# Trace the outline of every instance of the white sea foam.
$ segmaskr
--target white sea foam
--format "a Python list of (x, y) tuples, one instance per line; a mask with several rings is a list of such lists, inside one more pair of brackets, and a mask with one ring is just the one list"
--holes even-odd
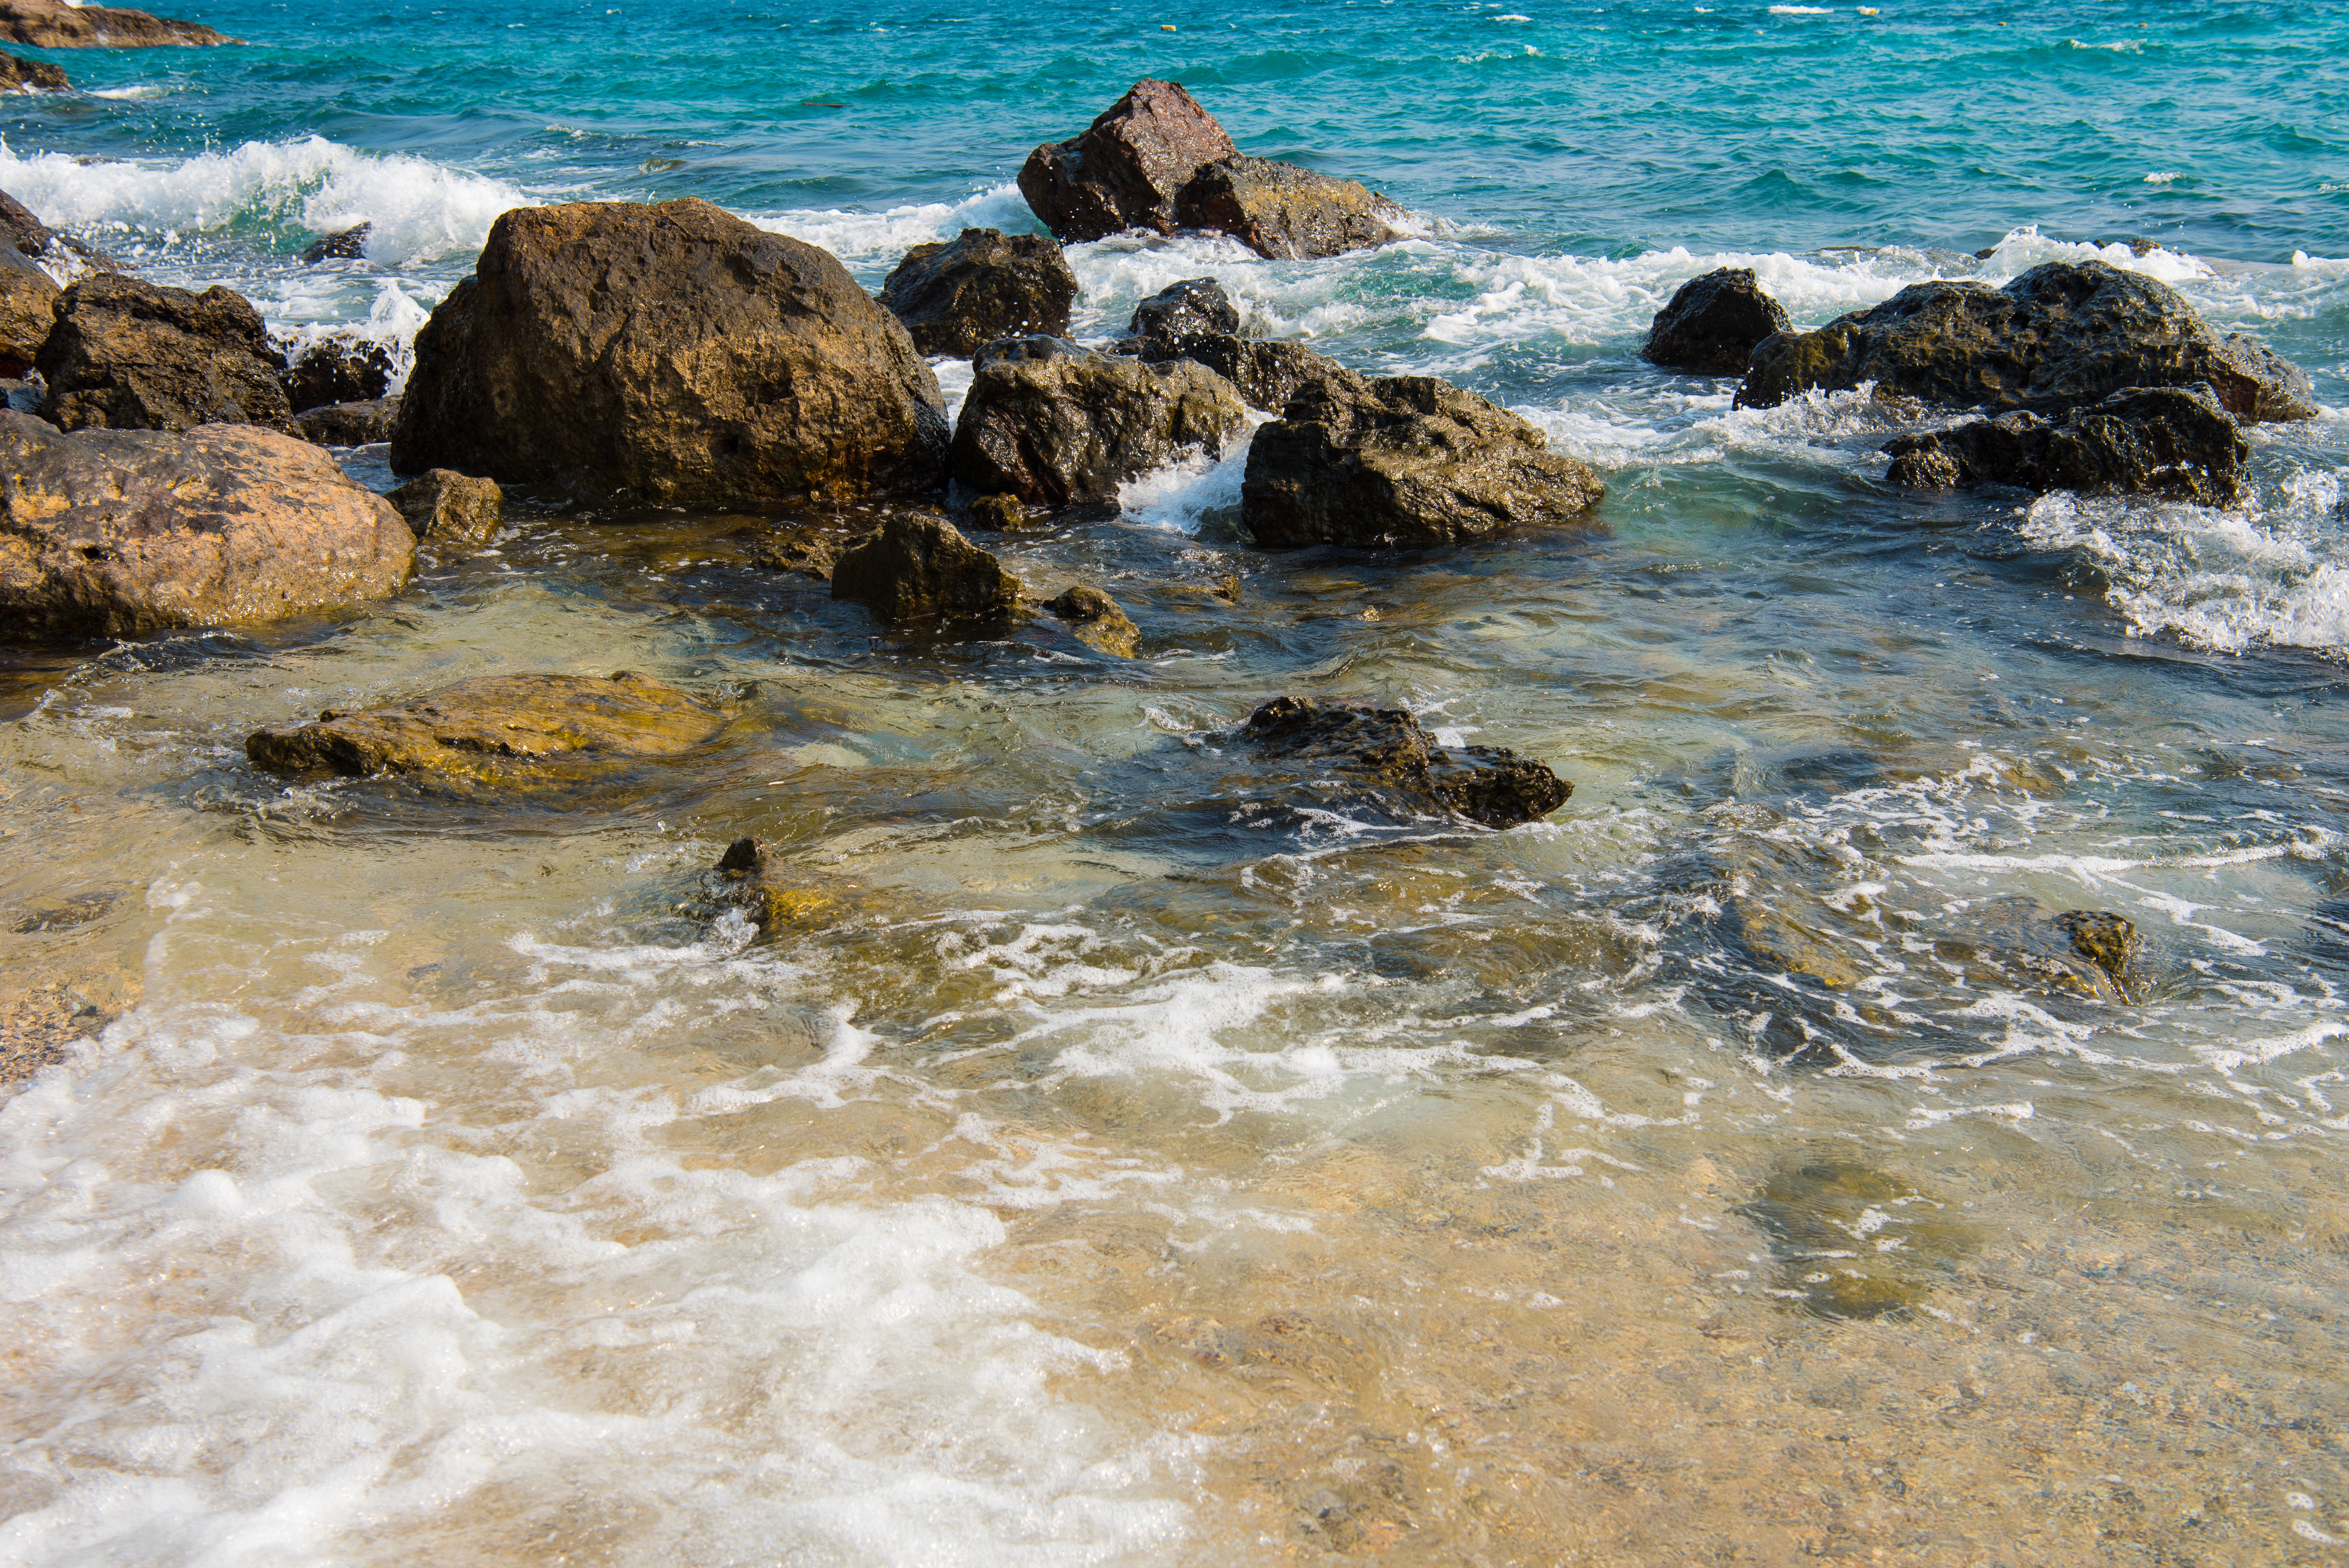
[(1161, 528), (1195, 535), (1209, 513), (1237, 508), (1254, 427), (1218, 458), (1198, 450), (1120, 486), (1119, 504), (1126, 521), (1141, 526)]
[(874, 213), (837, 209), (797, 210), (746, 214), (755, 225), (820, 246), (848, 262), (884, 260), (890, 262), (916, 244), (952, 239), (966, 228), (993, 228), (1009, 232), (1028, 232), (1040, 228), (1016, 185), (1008, 183), (980, 191), (956, 201), (902, 205)]
[[(403, 390), (414, 365), (414, 336), (429, 318), (434, 291), (394, 279), (375, 279), (375, 299), (365, 320), (312, 319), (281, 326), (289, 356), (296, 356), (316, 343), (330, 342), (375, 344), (385, 349), (394, 366), (388, 390), (395, 395)], [(274, 324), (285, 320), (282, 310), (269, 312)]]

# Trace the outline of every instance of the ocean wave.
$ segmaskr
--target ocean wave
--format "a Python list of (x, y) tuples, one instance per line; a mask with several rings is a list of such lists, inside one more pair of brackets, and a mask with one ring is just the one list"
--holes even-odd
[(893, 259), (915, 245), (950, 239), (967, 228), (994, 228), (1012, 232), (1040, 230), (1016, 184), (1006, 183), (978, 191), (957, 201), (910, 204), (872, 212), (838, 209), (796, 210), (743, 214), (748, 221), (762, 228), (814, 244), (846, 261)]

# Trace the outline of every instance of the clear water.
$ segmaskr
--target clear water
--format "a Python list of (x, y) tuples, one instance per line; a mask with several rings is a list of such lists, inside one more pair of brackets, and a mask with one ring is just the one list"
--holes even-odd
[[(1164, 283), (1213, 272), (1259, 325), (1361, 366), (1446, 374), (1523, 411), (1607, 477), (1606, 531), (1392, 560), (1250, 552), (1224, 525), (1239, 465), (1188, 464), (1132, 486), (1123, 514), (1005, 543), (1030, 586), (1097, 581), (1140, 623), (1144, 659), (1105, 663), (1043, 626), (978, 645), (894, 639), (815, 584), (748, 565), (757, 519), (535, 514), (390, 605), (328, 621), (0, 656), (0, 928), (4, 986), (68, 985), (119, 1016), (0, 1108), (1, 1562), (51, 1564), (1627, 1563), (1760, 1561), (2332, 1563), (2349, 1546), (2342, 1305), (2349, 1281), (2349, 158), (2337, 12), (2233, 5), (1334, 5), (1261, 11), (524, 5), (202, 9), (248, 47), (62, 57), (83, 93), (6, 99), (0, 187), (165, 279), (239, 286), (278, 324), (407, 337), (515, 201), (698, 195), (833, 249), (874, 284), (907, 245), (976, 222), (1024, 225), (1015, 167), (1146, 73), (1183, 79), (1250, 149), (1368, 178), (1424, 219), (1422, 236), (1338, 262), (1272, 264), (1201, 240), (1078, 246), (1081, 335), (1103, 336)], [(1649, 316), (1682, 278), (1737, 260), (1811, 323), (1935, 274), (1998, 279), (2095, 243), (2307, 367), (2325, 416), (2259, 431), (2243, 508), (1893, 493), (1879, 483), (1886, 415), (1850, 396), (1739, 414), (1723, 382), (1660, 375), (1633, 357)], [(248, 729), (481, 673), (627, 666), (725, 695), (740, 717), (716, 752), (583, 799), (491, 809), (374, 783), (286, 788), (243, 762)], [(1402, 700), (1440, 731), (1547, 758), (1578, 787), (1552, 823), (1509, 832), (1243, 810), (1250, 771), (1216, 737), (1282, 691)], [(753, 830), (840, 901), (840, 920), (767, 944), (709, 907), (698, 872)], [(2023, 962), (2025, 910), (2117, 910), (2147, 940), (2136, 993), (2116, 1004), (2050, 988)], [(1736, 909), (1798, 922), (1849, 983), (1820, 987), (1734, 940)], [(1900, 1310), (1837, 1316), (1839, 1270), (1892, 1281)], [(366, 261), (301, 267), (313, 235), (373, 221)]]

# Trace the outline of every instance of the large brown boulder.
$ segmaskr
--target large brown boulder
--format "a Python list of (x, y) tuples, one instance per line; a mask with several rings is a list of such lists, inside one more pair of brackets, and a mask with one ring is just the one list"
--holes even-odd
[(1175, 197), (1203, 165), (1237, 155), (1237, 150), (1222, 126), (1178, 84), (1148, 79), (1138, 81), (1077, 138), (1035, 148), (1020, 169), (1017, 181), (1031, 207), (1055, 236), (1064, 242), (1096, 240), (1133, 228), (1171, 234), (1176, 226)]
[(890, 518), (881, 529), (839, 556), (832, 570), (833, 597), (865, 603), (886, 622), (911, 625), (998, 621), (1014, 613), (1022, 585), (990, 552), (969, 543), (951, 523), (933, 516), (902, 514)]
[(1940, 280), (1911, 285), (1875, 307), (1841, 317), (1815, 332), (1777, 334), (1754, 347), (1737, 405), (1767, 408), (1810, 389), (1841, 390), (1873, 382), (1880, 389), (1955, 407), (2031, 408), (2048, 415), (2096, 403), (2122, 389), (2210, 385), (2220, 407), (2240, 418), (2259, 421), (2312, 418), (2316, 413), (2307, 376), (2261, 345), (2239, 334), (2220, 338), (2175, 290), (2143, 274), (2093, 262), (2044, 263), (1998, 289), (1976, 283)]
[(1525, 420), (1449, 382), (1423, 376), (1368, 379), (1342, 371), (1309, 381), (1290, 399), (1281, 418), (1260, 427), (1251, 446), (1242, 488), (1241, 519), (1260, 545), (1276, 548), (1319, 542), (1386, 548), (1420, 548), (1476, 540), (1523, 525), (1578, 522), (1605, 495), (1604, 485), (1585, 463), (1550, 451), (1539, 431)]
[(948, 429), (937, 382), (903, 328), (826, 251), (758, 229), (698, 199), (649, 205), (586, 203), (507, 211), (493, 225), (472, 277), (460, 283), (420, 331), (389, 454), (398, 473), (441, 466), (514, 483), (557, 485), (585, 500), (618, 496), (662, 504), (712, 509), (926, 492), (943, 484)]
[(252, 426), (214, 424), (182, 434), (108, 430), (68, 435), (22, 413), (0, 412), (0, 626), (33, 636), (123, 635), (326, 610), (397, 593), (413, 571), (414, 535), (392, 506), (349, 479), (325, 452), (306, 443)]
[(40, 413), (62, 429), (89, 428), (186, 430), (205, 424), (250, 423), (291, 431), (292, 411), (280, 381), (284, 358), (270, 344), (259, 315), (243, 296), (219, 284), (200, 294), (117, 273), (85, 277), (63, 291), (56, 304), (56, 324), (35, 360), (48, 387)]
[(196, 23), (156, 16), (141, 11), (88, 5), (76, 7), (61, 0), (0, 0), (0, 37), (39, 48), (120, 48), (159, 46), (209, 46), (243, 42)]
[(1019, 334), (1066, 334), (1080, 285), (1057, 243), (1043, 235), (1007, 235), (992, 229), (969, 229), (950, 242), (915, 246), (889, 274), (878, 298), (906, 327), (917, 350), (926, 355), (968, 358), (988, 341)]
[(1755, 346), (1775, 334), (1790, 331), (1792, 324), (1782, 305), (1759, 287), (1754, 270), (1723, 268), (1683, 284), (1664, 308), (1654, 316), (1641, 356), (1661, 366), (1707, 375), (1743, 375)]
[(1221, 232), (1241, 241), (1265, 258), (1277, 260), (1326, 257), (1388, 242), (1400, 235), (1401, 209), (1361, 184), (1281, 161), (1237, 155), (1203, 167), (1183, 189), (1174, 206), (1178, 227)]
[(67, 76), (61, 68), (50, 63), (27, 59), (0, 53), (0, 90), (61, 90), (70, 87)]
[(2206, 387), (2130, 389), (2052, 421), (2024, 409), (1895, 441), (1885, 449), (1894, 459), (1887, 478), (1894, 484), (1934, 490), (1984, 483), (2007, 484), (2042, 492), (2064, 489), (2085, 494), (2160, 494), (2212, 506), (2232, 505), (2242, 498), (2242, 472), (2251, 452), (2236, 424)]
[(1409, 814), (1454, 812), (1487, 827), (1508, 828), (1540, 820), (1567, 802), (1574, 788), (1545, 764), (1500, 748), (1463, 747), (1457, 756), (1438, 746), (1410, 711), (1358, 702), (1282, 696), (1257, 707), (1238, 735), (1259, 757), (1298, 774), (1298, 785), (1321, 791), (1334, 786), (1344, 795), (1389, 811)]
[(953, 449), (953, 478), (973, 496), (1008, 494), (1045, 508), (1114, 501), (1120, 485), (1194, 449), (1217, 455), (1247, 421), (1237, 392), (1219, 377), (1186, 358), (1156, 364), (1089, 352), (1053, 338), (1029, 338), (992, 346), (980, 357), (956, 429)]
[(14, 246), (0, 245), (0, 377), (19, 380), (34, 364), (53, 326), (59, 287), (38, 265)]

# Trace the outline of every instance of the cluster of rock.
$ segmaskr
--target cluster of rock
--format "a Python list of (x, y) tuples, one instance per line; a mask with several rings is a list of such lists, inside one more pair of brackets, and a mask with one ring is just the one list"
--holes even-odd
[(45, 48), (119, 48), (164, 46), (212, 46), (243, 42), (199, 24), (153, 15), (139, 10), (71, 5), (67, 0), (0, 0), (0, 36), (22, 45)]

